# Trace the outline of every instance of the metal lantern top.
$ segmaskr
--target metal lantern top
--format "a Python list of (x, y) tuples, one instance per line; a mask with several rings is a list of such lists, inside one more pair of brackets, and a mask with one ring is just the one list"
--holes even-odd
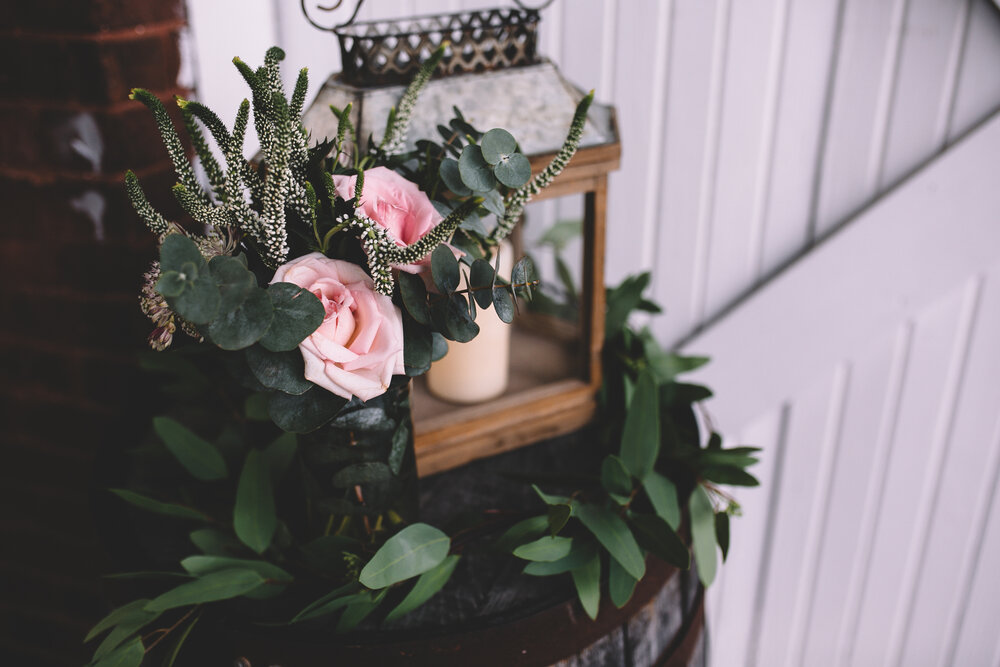
[(357, 7), (349, 22), (326, 29), (310, 19), (302, 1), (303, 11), (314, 26), (334, 32), (339, 39), (342, 67), (341, 79), (344, 83), (365, 87), (404, 84), (410, 81), (422, 63), (442, 44), (446, 44), (445, 54), (437, 70), (439, 76), (482, 72), (534, 64), (538, 62), (537, 35), (539, 11), (522, 7), (500, 8), (421, 16), (410, 18), (354, 22)]

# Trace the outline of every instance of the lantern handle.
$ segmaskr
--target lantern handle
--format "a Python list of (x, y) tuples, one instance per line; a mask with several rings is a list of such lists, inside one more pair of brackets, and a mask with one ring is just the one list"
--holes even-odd
[[(355, 21), (365, 0), (358, 0), (353, 12), (350, 17), (346, 22), (330, 27), (324, 26), (318, 23), (310, 16), (306, 6), (306, 0), (300, 0), (300, 6), (303, 14), (308, 22), (316, 28), (320, 30), (333, 32), (350, 25)], [(315, 8), (324, 12), (331, 12), (337, 10), (344, 2), (344, 0), (337, 0), (330, 6), (324, 6), (317, 4)]]
[(546, 0), (543, 4), (538, 7), (533, 8), (527, 7), (523, 4), (522, 0), (514, 0), (515, 4), (522, 9), (527, 10), (531, 10), (540, 11), (548, 8), (555, 0)]

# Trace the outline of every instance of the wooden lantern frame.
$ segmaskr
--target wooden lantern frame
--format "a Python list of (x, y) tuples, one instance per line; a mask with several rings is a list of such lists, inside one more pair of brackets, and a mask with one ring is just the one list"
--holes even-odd
[[(505, 395), (485, 403), (468, 406), (455, 406), (444, 414), (427, 417), (414, 410), (415, 444), (418, 470), (421, 476), (435, 474), (470, 462), (573, 431), (587, 424), (596, 413), (596, 394), (601, 385), (601, 354), (604, 341), (605, 313), (604, 258), (609, 173), (619, 168), (621, 151), (613, 109), (610, 119), (614, 142), (579, 149), (565, 169), (548, 187), (533, 198), (533, 202), (575, 194), (584, 194), (582, 296), (580, 320), (584, 378), (567, 378)], [(529, 156), (534, 174), (545, 169), (555, 153)]]

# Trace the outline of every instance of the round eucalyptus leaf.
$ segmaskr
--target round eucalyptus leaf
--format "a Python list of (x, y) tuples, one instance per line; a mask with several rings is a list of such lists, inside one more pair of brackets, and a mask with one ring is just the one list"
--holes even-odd
[(438, 332), (432, 332), (432, 345), (431, 360), (432, 362), (437, 361), (445, 356), (448, 350), (448, 344), (445, 338)]
[(256, 279), (240, 260), (230, 256), (221, 255), (213, 258), (209, 263), (209, 267), (212, 277), (218, 288), (221, 296), (220, 313), (228, 313), (239, 307), (256, 287)]
[(221, 348), (227, 350), (236, 350), (248, 347), (258, 341), (270, 326), (274, 318), (274, 308), (265, 290), (257, 288), (251, 291), (243, 303), (237, 308), (214, 319), (209, 325), (207, 333), (212, 341)]
[(459, 168), (459, 162), (451, 158), (445, 158), (441, 163), (439, 170), (439, 174), (446, 187), (457, 196), (468, 196), (472, 194), (472, 190), (466, 186), (462, 179)]
[(539, 279), (533, 263), (529, 257), (525, 256), (516, 263), (512, 271), (511, 278), (511, 283), (518, 286), (514, 287), (518, 294), (530, 298), (532, 289), (529, 284)]
[(460, 294), (452, 294), (448, 300), (448, 305), (446, 313), (446, 324), (448, 332), (456, 342), (470, 342), (479, 332), (480, 326), (474, 321), (474, 317), (470, 314), (469, 305), (464, 296)]
[(493, 172), (493, 167), (483, 159), (482, 149), (475, 145), (469, 145), (464, 148), (458, 162), (461, 180), (471, 190), (478, 193), (490, 191), (496, 187), (497, 180)]
[(273, 352), (259, 345), (255, 345), (248, 348), (245, 352), (247, 363), (251, 371), (261, 384), (268, 388), (280, 391), (287, 394), (300, 395), (311, 389), (314, 385), (304, 377), (304, 363), (301, 353), (295, 350), (283, 352)]
[(404, 307), (414, 320), (421, 324), (426, 325), (430, 324), (430, 315), (427, 303), (427, 290), (423, 281), (418, 275), (400, 271), (398, 277), (401, 295)]
[(484, 134), (480, 143), (485, 161), (492, 165), (496, 165), (504, 159), (517, 152), (517, 143), (514, 137), (510, 133), (503, 129), (499, 128), (494, 128)]
[(156, 292), (167, 298), (179, 296), (184, 290), (188, 282), (179, 271), (168, 271), (162, 273), (155, 287)]
[(472, 265), (470, 273), (470, 285), (473, 291), (473, 296), (480, 307), (486, 309), (492, 302), (492, 292), (495, 276), (495, 271), (488, 261), (481, 259), (477, 259)]
[(450, 294), (458, 287), (460, 280), (459, 263), (451, 249), (443, 245), (438, 245), (431, 254), (431, 265), (433, 281), (440, 291), (445, 294)]
[(403, 352), (404, 370), (407, 376), (413, 377), (423, 374), (430, 368), (433, 345), (429, 330), (410, 319), (404, 318), (403, 328), (404, 334), (404, 343)]
[(165, 271), (181, 271), (184, 264), (190, 262), (199, 268), (205, 265), (205, 260), (194, 241), (179, 232), (166, 236), (160, 247), (160, 261), (161, 269)]
[(188, 281), (183, 291), (175, 297), (167, 297), (168, 303), (175, 312), (188, 321), (195, 324), (204, 324), (214, 320), (220, 309), (221, 299), (219, 290), (211, 276), (204, 272), (192, 281)]
[(499, 217), (503, 216), (505, 212), (505, 207), (502, 196), (495, 190), (491, 190), (481, 194), (483, 198), (482, 206), (491, 213)]
[(320, 387), (316, 387), (299, 396), (277, 392), (271, 395), (268, 405), (269, 414), (276, 425), (288, 432), (307, 433), (315, 430), (332, 419), (348, 401)]
[(461, 229), (473, 232), (483, 237), (487, 236), (489, 232), (480, 216), (474, 211), (466, 216), (459, 225), (460, 229)]
[(293, 350), (307, 337), (314, 332), (324, 321), (325, 309), (317, 297), (307, 290), (291, 283), (279, 282), (269, 286), (266, 292), (270, 299), (275, 313), (270, 326), (260, 340), (260, 344), (270, 350), (277, 352)]
[(507, 187), (514, 189), (519, 188), (526, 184), (531, 176), (531, 167), (528, 158), (524, 155), (520, 153), (515, 153), (500, 160), (495, 166), (493, 172), (496, 178)]
[(508, 286), (498, 285), (493, 289), (493, 305), (499, 319), (504, 322), (509, 324), (513, 321), (515, 309), (513, 299)]

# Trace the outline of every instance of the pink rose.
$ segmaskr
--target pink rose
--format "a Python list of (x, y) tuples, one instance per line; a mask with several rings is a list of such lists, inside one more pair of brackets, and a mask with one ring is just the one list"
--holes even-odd
[[(409, 245), (417, 241), (443, 219), (426, 195), (413, 183), (386, 167), (375, 167), (364, 172), (364, 181), (360, 210), (374, 222), (388, 231), (400, 245)], [(346, 201), (354, 198), (357, 177), (340, 175), (333, 178), (338, 195)], [(420, 273), (429, 260), (425, 257), (414, 264), (400, 265), (395, 268), (411, 273)]]
[(403, 335), (401, 314), (389, 298), (374, 291), (373, 281), (359, 266), (346, 261), (331, 259), (317, 252), (297, 258), (276, 269), (272, 282), (289, 282), (309, 290), (320, 300), (325, 310), (324, 322), (299, 345), (305, 362), (305, 378), (310, 381), (349, 400), (352, 395), (366, 401), (385, 392), (388, 388), (392, 375), (403, 372)]

